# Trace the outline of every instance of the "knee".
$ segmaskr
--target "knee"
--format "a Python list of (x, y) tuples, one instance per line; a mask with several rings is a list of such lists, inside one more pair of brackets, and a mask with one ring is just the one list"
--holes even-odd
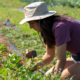
[(64, 80), (69, 79), (69, 75), (67, 71), (67, 69), (63, 70), (63, 71), (61, 75), (62, 80)]

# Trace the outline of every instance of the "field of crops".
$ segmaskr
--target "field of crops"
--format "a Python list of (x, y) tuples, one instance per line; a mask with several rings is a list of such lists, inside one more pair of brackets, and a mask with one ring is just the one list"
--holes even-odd
[[(59, 6), (60, 5), (66, 6), (67, 5), (71, 7), (76, 7), (80, 8), (80, 0), (27, 0), (28, 3), (29, 2), (30, 3), (36, 1), (46, 1), (48, 5), (52, 6), (50, 7), (57, 5)], [(25, 1), (27, 1), (26, 0), (22, 0)]]
[[(42, 60), (41, 57), (39, 59), (39, 55), (40, 56), (44, 55), (46, 51), (45, 46), (45, 45), (41, 43), (40, 38), (37, 32), (32, 29), (30, 29), (28, 24), (26, 23), (22, 25), (19, 24), (19, 23), (24, 17), (24, 13), (19, 11), (19, 8), (23, 8), (24, 7), (28, 4), (34, 1), (42, 1), (40, 0), (0, 0), (0, 21), (2, 22), (6, 22), (6, 18), (8, 18), (9, 16), (10, 22), (11, 24), (16, 26), (18, 28), (16, 29), (12, 28), (14, 27), (6, 26), (0, 26), (0, 56), (0, 80), (60, 80), (60, 74), (59, 74), (54, 77), (52, 77), (52, 75), (54, 76), (54, 73), (49, 74), (47, 77), (44, 75), (47, 70), (51, 68), (51, 67), (55, 65), (57, 58), (55, 54), (55, 59), (47, 66), (43, 67), (43, 70), (36, 71), (36, 73), (31, 72), (30, 70), (32, 70), (35, 65), (34, 65), (37, 61)], [(80, 1), (78, 0), (48, 0), (44, 0), (47, 2), (48, 8), (50, 10), (54, 10), (58, 12), (60, 14), (69, 14), (66, 16), (73, 17), (75, 19), (80, 20)], [(30, 59), (26, 58), (26, 60), (22, 57), (17, 55), (17, 53), (12, 50), (9, 48), (8, 48), (10, 44), (6, 38), (5, 40), (3, 36), (7, 37), (15, 46), (19, 51), (19, 54), (22, 54), (25, 58), (26, 54), (26, 49), (30, 50), (28, 51), (36, 50), (37, 54), (37, 57)], [(68, 51), (67, 53), (66, 51), (67, 57), (69, 57), (71, 56)], [(43, 65), (43, 63), (39, 64), (42, 65)], [(1, 40), (2, 38), (3, 40), (2, 42)], [(24, 60), (26, 62), (24, 63)], [(25, 64), (26, 64), (27, 65), (23, 65)], [(6, 43), (5, 41), (6, 39)], [(4, 34), (1, 34), (2, 33)]]

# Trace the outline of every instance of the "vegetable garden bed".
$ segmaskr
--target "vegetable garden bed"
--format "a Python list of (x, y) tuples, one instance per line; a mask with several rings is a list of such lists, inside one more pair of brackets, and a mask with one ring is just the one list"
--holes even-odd
[[(46, 71), (56, 64), (57, 57), (56, 56), (55, 54), (55, 59), (47, 66), (43, 67), (43, 71), (37, 71), (34, 75), (33, 72), (29, 71), (30, 68), (31, 70), (33, 66), (34, 68), (34, 63), (38, 61), (46, 51), (45, 49), (45, 45), (44, 44), (42, 45), (38, 35), (34, 30), (30, 30), (29, 26), (27, 25), (29, 24), (19, 25), (20, 20), (22, 20), (24, 15), (24, 13), (23, 12), (19, 12), (19, 10), (17, 10), (21, 7), (22, 8), (28, 4), (31, 3), (30, 1), (33, 1), (31, 0), (26, 0), (28, 1), (24, 0), (0, 0), (1, 5), (0, 6), (1, 11), (0, 14), (1, 15), (0, 18), (1, 22), (5, 21), (6, 18), (9, 17), (11, 22), (11, 23), (15, 24), (18, 28), (19, 29), (13, 27), (12, 29), (10, 26), (3, 27), (5, 26), (1, 27), (0, 25), (0, 43), (1, 41), (0, 46), (0, 65), (2, 61), (3, 65), (2, 69), (1, 67), (0, 70), (0, 80), (60, 80), (60, 74), (57, 75), (52, 79), (51, 75), (48, 75), (47, 77), (44, 75)], [(61, 14), (65, 14), (68, 13), (68, 16), (72, 17), (78, 20), (80, 19), (80, 8), (77, 6), (75, 6), (73, 4), (75, 0), (53, 0), (53, 3), (48, 0), (44, 0), (47, 1), (48, 6), (49, 10), (54, 10)], [(6, 48), (10, 46), (10, 44), (8, 40), (9, 39), (11, 41), (20, 52), (19, 54), (22, 54), (24, 56), (26, 55), (25, 50), (28, 49), (30, 50), (28, 51), (36, 50), (37, 52), (37, 56), (38, 56), (42, 55), (41, 56), (40, 58), (35, 57), (35, 58), (31, 60), (31, 59), (26, 58), (26, 64), (27, 64), (26, 66), (18, 63), (22, 60), (22, 63), (25, 62), (23, 58), (22, 57), (17, 55), (17, 53), (13, 50)], [(66, 51), (67, 57), (70, 57), (70, 54), (67, 52)], [(75, 3), (79, 4), (79, 0), (77, 0)], [(69, 4), (74, 6), (69, 7), (68, 4), (69, 6)], [(8, 60), (6, 57), (4, 56), (8, 56)], [(32, 0), (34, 1), (36, 1), (36, 0)], [(60, 3), (63, 2), (63, 4)], [(54, 75), (54, 73), (51, 74)], [(29, 3), (27, 2), (29, 1)], [(54, 2), (54, 6), (53, 4)], [(61, 4), (58, 4), (59, 3)], [(4, 36), (6, 37), (3, 37)], [(1, 40), (2, 39), (4, 40)], [(3, 51), (5, 52), (2, 52)]]

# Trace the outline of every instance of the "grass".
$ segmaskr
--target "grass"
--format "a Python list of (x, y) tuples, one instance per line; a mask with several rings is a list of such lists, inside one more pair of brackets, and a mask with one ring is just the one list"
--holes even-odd
[(80, 8), (75, 8), (77, 7), (73, 8), (72, 8), (68, 6), (64, 6), (60, 5), (62, 6), (55, 6), (51, 8), (50, 7), (51, 6), (47, 6), (50, 8), (47, 9), (52, 10), (54, 10), (58, 12), (58, 13), (62, 15), (63, 14), (69, 14), (66, 16), (73, 17), (75, 19), (80, 20), (80, 14), (79, 16), (80, 12)]
[(24, 7), (24, 5), (28, 4), (26, 0), (25, 1), (23, 0), (0, 0), (0, 7), (3, 8), (17, 8)]

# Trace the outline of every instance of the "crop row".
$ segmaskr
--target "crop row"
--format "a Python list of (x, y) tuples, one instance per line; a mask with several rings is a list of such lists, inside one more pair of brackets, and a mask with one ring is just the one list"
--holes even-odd
[[(1, 50), (0, 54), (1, 58), (0, 56), (0, 61), (2, 64), (2, 68), (0, 68), (0, 80), (60, 80), (60, 74), (59, 74), (54, 77), (52, 77), (50, 76), (55, 74), (53, 73), (52, 73), (47, 76), (43, 75), (46, 73), (44, 73), (45, 71), (44, 70), (46, 69), (46, 70), (49, 68), (47, 67), (44, 69), (42, 70), (44, 71), (39, 70), (35, 72), (37, 73), (32, 72), (33, 67), (35, 66), (35, 62), (39, 60), (43, 60), (41, 59), (36, 57), (34, 58), (33, 58), (28, 59), (27, 57), (25, 61), (26, 65), (23, 65), (22, 60), (23, 60), (22, 57), (17, 55), (16, 53), (14, 54), (11, 52), (9, 52), (9, 53), (6, 58), (6, 56), (2, 56), (1, 53), (6, 52), (7, 48), (7, 47), (0, 43), (0, 52)], [(40, 63), (40, 65), (43, 65), (43, 63)], [(38, 67), (40, 67), (39, 65)]]

